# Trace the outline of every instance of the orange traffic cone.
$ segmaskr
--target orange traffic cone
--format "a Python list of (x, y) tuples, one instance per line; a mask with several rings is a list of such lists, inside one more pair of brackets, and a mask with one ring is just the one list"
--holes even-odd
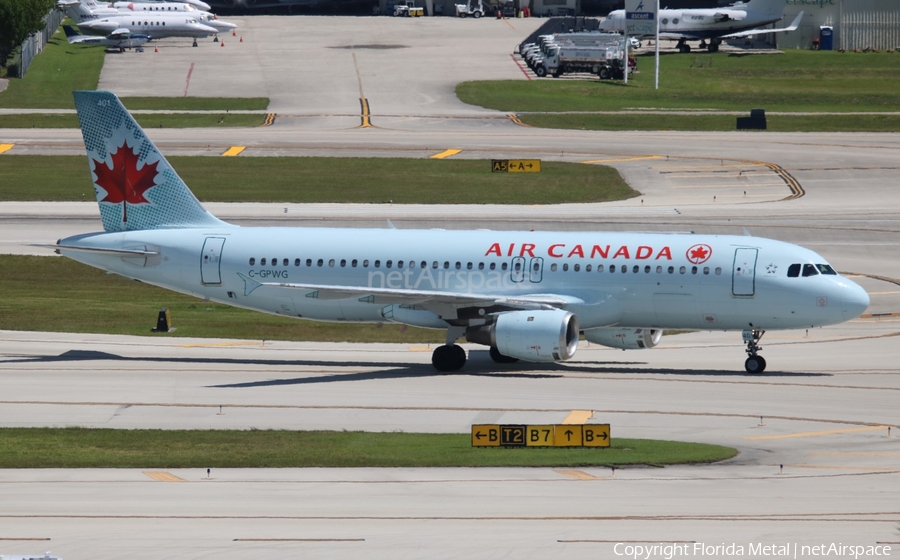
[(239, 42), (243, 42), (243, 38), (241, 35), (240, 40)]
[(226, 46), (225, 45), (224, 41), (221, 41), (220, 46), (222, 47)]
[(158, 52), (158, 47), (155, 47), (154, 50), (154, 52), (158, 53), (159, 51)]
[(233, 36), (236, 36), (236, 31), (233, 30)]

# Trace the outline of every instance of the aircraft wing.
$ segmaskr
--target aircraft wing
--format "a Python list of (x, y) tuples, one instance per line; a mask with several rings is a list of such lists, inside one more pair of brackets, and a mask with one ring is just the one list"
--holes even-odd
[(324, 300), (337, 300), (355, 298), (364, 298), (374, 304), (420, 304), (458, 308), (473, 307), (497, 307), (509, 309), (546, 309), (561, 308), (574, 303), (584, 303), (581, 299), (551, 294), (532, 294), (519, 296), (493, 295), (409, 289), (377, 288), (349, 286), (285, 283), (267, 283), (259, 282), (242, 274), (238, 274), (245, 281), (245, 296), (259, 288), (268, 287), (294, 289), (307, 292), (307, 297)]
[(114, 31), (106, 37), (113, 40), (119, 40), (128, 39), (130, 34), (130, 29), (126, 28), (119, 28)]
[(722, 38), (736, 38), (759, 34), (763, 34), (793, 31), (797, 29), (805, 12), (801, 11), (792, 22), (790, 26), (783, 28), (770, 29), (760, 28), (742, 31), (722, 36)]

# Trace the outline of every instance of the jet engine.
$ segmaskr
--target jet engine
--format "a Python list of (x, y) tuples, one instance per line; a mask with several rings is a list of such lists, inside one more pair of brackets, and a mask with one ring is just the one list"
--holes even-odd
[(659, 344), (663, 331), (659, 329), (633, 328), (600, 328), (585, 330), (585, 336), (587, 340), (593, 343), (615, 348), (628, 349), (647, 349), (655, 347)]
[(579, 330), (577, 318), (573, 313), (558, 309), (553, 310), (515, 311), (499, 314), (493, 324), (470, 328), (466, 332), (466, 339), (470, 342), (487, 345), (496, 348), (502, 355), (532, 362), (552, 362), (568, 360), (575, 355), (579, 338)]

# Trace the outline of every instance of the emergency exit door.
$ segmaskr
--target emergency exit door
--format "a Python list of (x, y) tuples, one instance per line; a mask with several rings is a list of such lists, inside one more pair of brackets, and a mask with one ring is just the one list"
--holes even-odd
[(752, 248), (736, 248), (733, 269), (733, 296), (742, 297), (751, 297), (755, 295), (755, 272), (758, 253), (758, 249)]
[(202, 251), (201, 264), (201, 282), (205, 285), (217, 285), (222, 283), (221, 276), (221, 256), (225, 238), (213, 237), (209, 237), (205, 241)]

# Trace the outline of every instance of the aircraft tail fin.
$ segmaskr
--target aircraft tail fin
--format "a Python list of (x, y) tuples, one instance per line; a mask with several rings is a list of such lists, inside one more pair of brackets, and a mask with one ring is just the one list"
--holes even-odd
[(75, 91), (73, 94), (88, 157), (88, 162), (105, 231), (110, 232), (228, 225), (205, 210), (197, 199), (114, 94), (103, 91)]

